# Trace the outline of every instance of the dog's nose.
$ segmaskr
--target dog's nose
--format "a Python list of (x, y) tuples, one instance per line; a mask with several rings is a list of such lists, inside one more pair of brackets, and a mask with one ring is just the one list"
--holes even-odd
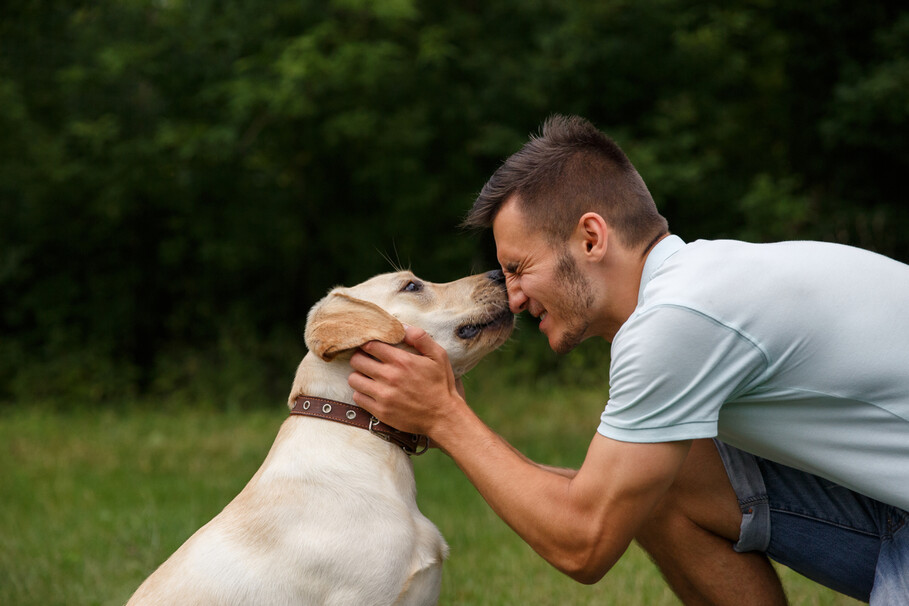
[(486, 273), (486, 277), (498, 285), (505, 285), (505, 276), (502, 270), (493, 270)]

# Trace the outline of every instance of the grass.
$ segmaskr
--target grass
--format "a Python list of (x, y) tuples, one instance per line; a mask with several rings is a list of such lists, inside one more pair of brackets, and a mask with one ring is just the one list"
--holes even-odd
[[(216, 514), (243, 486), (260, 465), (286, 412), (279, 400), (267, 409), (248, 411), (176, 410), (135, 405), (124, 409), (59, 411), (21, 404), (0, 414), (0, 605), (100, 605), (123, 604), (140, 582), (194, 531)], [(490, 510), (449, 459), (434, 451), (415, 460), (421, 510), (439, 526), (451, 546), (441, 603), (460, 605), (551, 605), (618, 604), (669, 605), (678, 603), (644, 554), (633, 547), (603, 581), (591, 587), (576, 584), (547, 565), (511, 532)], [(504, 389), (489, 371), (467, 379), (468, 394), (483, 418), (532, 458), (552, 464), (579, 467), (596, 426), (604, 395), (591, 389), (524, 386)], [(793, 605), (836, 605), (857, 604), (788, 571), (782, 575)]]

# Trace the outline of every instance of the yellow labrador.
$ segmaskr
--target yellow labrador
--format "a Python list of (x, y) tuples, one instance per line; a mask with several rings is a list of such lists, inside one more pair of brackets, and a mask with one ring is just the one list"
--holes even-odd
[(128, 605), (250, 605), (257, 604), (352, 605), (420, 605), (437, 603), (441, 585), (441, 567), (449, 549), (437, 528), (418, 510), (412, 465), (407, 453), (421, 446), (417, 437), (395, 433), (352, 404), (352, 392), (347, 383), (350, 356), (357, 347), (372, 339), (398, 344), (404, 337), (402, 322), (423, 328), (447, 350), (456, 376), (460, 376), (507, 339), (514, 327), (500, 271), (477, 275), (444, 284), (426, 283), (407, 271), (380, 275), (352, 288), (335, 288), (309, 311), (306, 330), (307, 354), (299, 364), (288, 403), (293, 413), (281, 427), (266, 460), (244, 489), (221, 513), (195, 533), (136, 590)]

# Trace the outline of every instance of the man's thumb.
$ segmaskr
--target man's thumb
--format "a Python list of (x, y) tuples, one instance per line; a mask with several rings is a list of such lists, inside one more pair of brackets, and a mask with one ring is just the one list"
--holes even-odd
[(438, 357), (438, 352), (441, 348), (426, 331), (418, 327), (405, 325), (405, 333), (404, 342), (416, 349), (420, 354), (435, 358)]

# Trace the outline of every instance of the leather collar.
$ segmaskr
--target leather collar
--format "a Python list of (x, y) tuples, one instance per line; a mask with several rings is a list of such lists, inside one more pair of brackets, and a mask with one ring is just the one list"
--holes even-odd
[(429, 445), (429, 439), (425, 436), (402, 432), (380, 421), (363, 408), (350, 404), (311, 396), (301, 395), (294, 400), (294, 406), (290, 411), (290, 415), (299, 415), (320, 418), (367, 430), (372, 433), (400, 447), (409, 455), (419, 455), (425, 453)]

